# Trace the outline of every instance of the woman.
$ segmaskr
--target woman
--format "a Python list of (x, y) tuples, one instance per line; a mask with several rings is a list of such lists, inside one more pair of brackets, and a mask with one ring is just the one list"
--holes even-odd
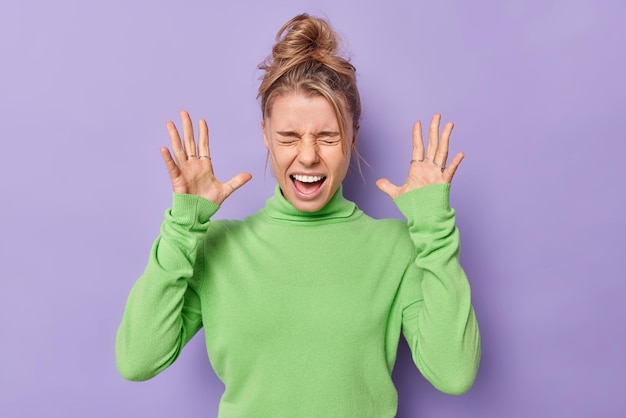
[(336, 54), (336, 37), (326, 21), (300, 14), (281, 27), (271, 57), (259, 67), (265, 71), (260, 90), (264, 142), (278, 187), (263, 209), (242, 221), (211, 220), (223, 201), (252, 178), (244, 172), (223, 183), (213, 176), (206, 121), (200, 120), (197, 146), (189, 114), (181, 112), (183, 139), (172, 122), (167, 125), (174, 157), (166, 147), (161, 150), (175, 190), (172, 207), (167, 213), (145, 271), (133, 287), (116, 339), (118, 370), (129, 380), (147, 380), (170, 365), (193, 335), (203, 326), (211, 364), (226, 387), (219, 406), (219, 417), (395, 417), (398, 396), (391, 378), (401, 331), (406, 335), (417, 367), (439, 390), (459, 394), (469, 389), (476, 374), (480, 353), (479, 331), (470, 300), (469, 284), (458, 262), (458, 236), (449, 202), (449, 184), (464, 155), (458, 153), (446, 168), (447, 152), (453, 124), (447, 123), (439, 136), (440, 115), (432, 118), (425, 151), (419, 121), (414, 125), (412, 158), (406, 183), (399, 187), (382, 178), (376, 185), (391, 197), (408, 220), (373, 220), (342, 196), (341, 185), (355, 150), (361, 110), (353, 65)]

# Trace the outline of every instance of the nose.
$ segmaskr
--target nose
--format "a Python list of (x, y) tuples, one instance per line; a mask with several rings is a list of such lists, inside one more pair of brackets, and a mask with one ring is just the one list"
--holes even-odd
[(314, 140), (301, 140), (298, 152), (298, 159), (301, 164), (306, 167), (315, 165), (319, 161), (319, 157), (317, 145)]

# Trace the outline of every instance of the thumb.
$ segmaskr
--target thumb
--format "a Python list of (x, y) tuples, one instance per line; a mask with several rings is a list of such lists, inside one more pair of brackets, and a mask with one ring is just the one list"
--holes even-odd
[(386, 178), (382, 178), (376, 181), (376, 186), (383, 192), (388, 195), (391, 199), (395, 199), (399, 194), (398, 190), (399, 188), (393, 184), (388, 180)]
[(234, 191), (241, 187), (250, 180), (251, 180), (252, 176), (251, 174), (243, 172), (238, 174), (229, 180), (227, 183), (232, 189), (232, 191)]

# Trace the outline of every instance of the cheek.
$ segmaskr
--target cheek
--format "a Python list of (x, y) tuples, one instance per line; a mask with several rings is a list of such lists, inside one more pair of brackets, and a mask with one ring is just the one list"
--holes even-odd
[(277, 152), (276, 150), (269, 146), (268, 150), (269, 158), (271, 162), (272, 167), (274, 171), (280, 170), (284, 170), (288, 167), (289, 163), (289, 157), (286, 152), (282, 151)]
[(349, 166), (350, 162), (350, 154), (349, 152), (345, 153), (342, 151), (337, 154), (333, 156), (333, 165), (337, 171), (346, 171)]

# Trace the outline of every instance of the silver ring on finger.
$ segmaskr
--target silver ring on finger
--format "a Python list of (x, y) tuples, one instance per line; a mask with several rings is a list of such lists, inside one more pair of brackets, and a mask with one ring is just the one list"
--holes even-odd
[(197, 158), (201, 159), (204, 158), (208, 158), (209, 160), (211, 159), (210, 156), (206, 155), (202, 155)]
[(423, 159), (418, 159), (420, 160), (413, 159), (410, 161), (410, 165), (411, 164), (415, 162), (422, 162), (425, 160)]
[(193, 154), (191, 154), (187, 156), (189, 157), (187, 158), (197, 158), (197, 155)]
[(444, 171), (445, 167), (445, 165), (441, 165), (436, 162), (434, 160), (431, 162), (441, 169), (442, 173)]

